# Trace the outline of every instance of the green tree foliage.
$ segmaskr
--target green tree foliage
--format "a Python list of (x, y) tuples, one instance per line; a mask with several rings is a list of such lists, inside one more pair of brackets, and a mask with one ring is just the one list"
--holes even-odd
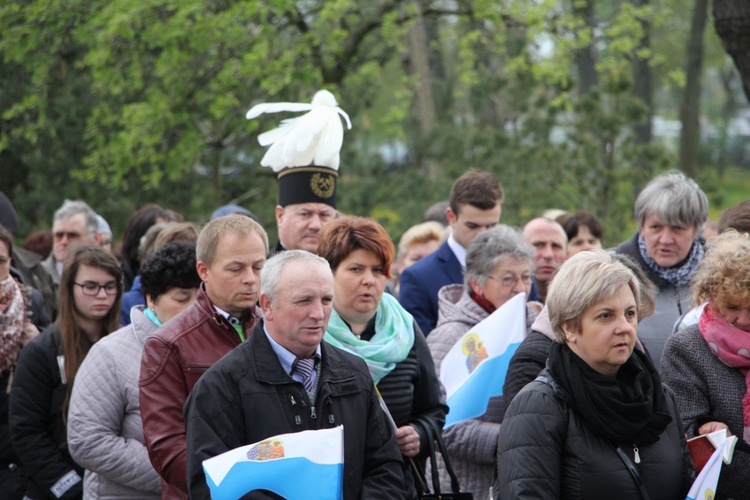
[[(651, 51), (639, 45), (645, 21), (658, 28), (672, 15), (689, 16), (662, 3), (635, 8), (631, 2), (594, 3), (541, 0), (465, 0), (449, 2), (381, 0), (225, 1), (165, 0), (8, 0), (0, 6), (0, 111), (0, 189), (13, 194), (28, 226), (43, 225), (64, 197), (84, 197), (119, 230), (136, 205), (155, 200), (201, 222), (214, 207), (230, 200), (243, 202), (263, 220), (274, 236), (275, 179), (259, 165), (258, 133), (276, 126), (281, 114), (247, 122), (243, 113), (255, 103), (270, 101), (309, 101), (318, 88), (329, 88), (353, 119), (354, 130), (345, 132), (339, 206), (343, 212), (377, 217), (397, 237), (435, 201), (446, 199), (453, 179), (472, 166), (499, 174), (506, 189), (505, 223), (520, 224), (549, 207), (590, 210), (604, 219), (609, 245), (627, 236), (634, 190), (646, 180), (637, 166), (645, 162), (655, 173), (668, 167), (674, 159), (658, 145), (636, 145), (632, 126), (642, 123), (649, 110), (633, 95), (633, 59), (648, 59), (659, 75), (678, 73), (682, 60), (671, 63), (656, 43)], [(429, 56), (439, 62), (432, 81), (437, 114), (431, 127), (423, 127), (413, 107), (417, 79), (410, 68), (406, 39), (414, 19), (422, 19), (429, 28)], [(578, 51), (591, 50), (596, 77), (581, 93), (574, 62)], [(387, 155), (388, 145), (407, 154)]]

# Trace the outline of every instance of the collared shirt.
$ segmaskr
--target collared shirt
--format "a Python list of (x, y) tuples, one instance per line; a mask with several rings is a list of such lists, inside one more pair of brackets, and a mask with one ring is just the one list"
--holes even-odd
[(216, 312), (223, 316), (233, 327), (237, 333), (240, 338), (240, 340), (244, 342), (245, 340), (244, 330), (240, 320), (232, 316), (227, 312), (215, 305), (213, 306)]
[[(264, 324), (263, 328), (272, 348), (285, 372), (291, 375), (292, 379), (298, 382), (302, 382), (302, 375), (298, 372), (292, 373), (292, 368), (297, 357), (287, 349), (276, 342), (268, 332)], [(319, 359), (321, 358), (321, 348), (319, 344), (316, 348), (315, 356)], [(315, 370), (312, 375), (314, 386), (317, 382), (317, 370)]]
[(467, 250), (454, 239), (452, 234), (448, 236), (447, 242), (450, 248), (453, 252), (463, 269), (466, 267), (466, 262)]

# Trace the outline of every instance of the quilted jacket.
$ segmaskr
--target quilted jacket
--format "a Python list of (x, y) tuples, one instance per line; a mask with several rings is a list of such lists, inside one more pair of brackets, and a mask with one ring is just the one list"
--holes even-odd
[[(458, 477), (462, 491), (473, 492), (474, 498), (487, 499), (493, 477), (496, 457), (497, 439), (505, 409), (504, 399), (501, 395), (491, 399), (486, 412), (483, 416), (456, 424), (443, 431), (443, 436), (450, 455), (451, 463)], [(441, 289), (438, 295), (439, 303), (439, 318), (437, 328), (426, 338), (439, 376), (443, 359), (456, 342), (471, 328), (490, 315), (466, 293), (463, 285), (447, 285)], [(450, 491), (450, 482), (449, 477), (441, 460), (440, 465), (441, 491)], [(532, 305), (527, 305), (527, 328), (538, 314)]]
[(149, 461), (143, 433), (140, 409), (138, 384), (141, 356), (145, 340), (158, 328), (141, 312), (143, 305), (131, 310), (132, 323), (105, 337), (94, 345), (83, 362), (76, 377), (68, 418), (68, 444), (72, 457), (86, 469), (84, 477), (84, 499), (149, 499), (158, 500), (161, 496), (161, 479)]

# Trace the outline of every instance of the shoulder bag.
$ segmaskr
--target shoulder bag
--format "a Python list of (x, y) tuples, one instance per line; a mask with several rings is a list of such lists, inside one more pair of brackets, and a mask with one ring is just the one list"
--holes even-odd
[[(473, 494), (469, 492), (462, 492), (456, 475), (452, 467), (448, 453), (442, 437), (442, 432), (431, 419), (419, 419), (428, 438), (426, 443), (423, 443), (429, 450), (433, 491), (431, 492), (428, 486), (425, 470), (409, 457), (409, 460), (414, 471), (415, 480), (420, 500), (473, 500)], [(446, 469), (451, 479), (451, 492), (441, 493), (440, 486), (436, 448), (440, 452)]]

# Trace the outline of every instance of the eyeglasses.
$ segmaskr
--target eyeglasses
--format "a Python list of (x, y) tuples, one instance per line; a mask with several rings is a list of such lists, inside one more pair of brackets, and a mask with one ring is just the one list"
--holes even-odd
[(497, 278), (493, 276), (489, 275), (488, 278), (493, 280), (499, 282), (503, 287), (508, 288), (514, 285), (519, 280), (525, 285), (529, 285), (531, 282), (531, 276), (525, 276), (517, 277), (513, 276), (513, 277), (509, 276), (502, 278)]
[(84, 295), (90, 296), (94, 296), (98, 295), (100, 290), (103, 289), (107, 295), (115, 295), (118, 291), (119, 286), (117, 282), (111, 282), (101, 285), (97, 283), (89, 282), (81, 284), (81, 283), (74, 282), (74, 284), (81, 287)]
[(53, 234), (54, 239), (59, 241), (66, 237), (67, 237), (68, 240), (76, 240), (81, 238), (83, 234), (76, 232), (59, 231), (54, 233)]

